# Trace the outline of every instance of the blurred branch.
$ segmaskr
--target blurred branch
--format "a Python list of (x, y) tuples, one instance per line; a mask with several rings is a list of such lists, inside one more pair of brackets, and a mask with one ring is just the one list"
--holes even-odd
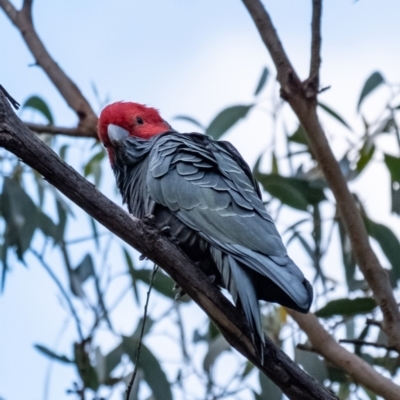
[(357, 339), (341, 339), (340, 338), (339, 343), (345, 343), (363, 346), (370, 346), (378, 348), (383, 348), (390, 351), (391, 350), (396, 351), (396, 348), (382, 344), (373, 342), (369, 342)]
[(336, 342), (334, 338), (329, 334), (319, 322), (317, 317), (313, 314), (302, 314), (293, 310), (287, 309), (292, 318), (297, 322), (299, 326), (307, 335), (311, 344), (310, 350), (316, 352), (334, 365), (342, 369), (351, 376), (354, 382), (361, 384), (386, 400), (393, 400), (400, 399), (400, 387), (393, 383), (393, 381), (381, 375), (370, 365), (356, 355), (348, 351)]
[[(377, 257), (371, 248), (365, 226), (353, 196), (348, 187), (339, 165), (333, 154), (317, 115), (317, 92), (310, 96), (308, 80), (301, 82), (290, 63), (281, 43), (270, 17), (260, 0), (242, 0), (252, 17), (277, 69), (277, 78), (281, 86), (281, 97), (289, 103), (307, 134), (311, 149), (335, 197), (340, 215), (351, 242), (352, 247), (356, 260), (370, 287), (374, 293), (374, 297), (381, 309), (384, 317), (384, 329), (388, 337), (390, 345), (400, 351), (400, 315), (398, 306), (395, 300), (387, 272), (381, 266)], [(315, 21), (320, 17), (320, 1), (315, 0), (313, 12)], [(317, 56), (313, 54), (312, 70), (315, 70), (317, 63)], [(316, 39), (313, 48), (315, 52), (320, 45)], [(316, 21), (312, 27), (316, 30), (320, 25)]]
[(313, 5), (312, 10), (312, 35), (311, 50), (310, 71), (309, 76), (307, 80), (308, 84), (306, 95), (312, 97), (318, 92), (319, 88), (319, 72), (321, 61), (320, 51), (321, 47), (321, 24), (322, 4), (322, 0), (312, 0)]
[(13, 112), (4, 95), (0, 91), (0, 145), (17, 156), (27, 164), (38, 171), (47, 180), (85, 211), (112, 232), (165, 270), (188, 295), (200, 306), (217, 325), (229, 343), (276, 383), (289, 398), (301, 400), (317, 399), (332, 400), (338, 398), (321, 386), (301, 369), (279, 348), (266, 337), (263, 352), (264, 365), (260, 362), (261, 358), (254, 347), (251, 336), (243, 314), (223, 295), (217, 287), (211, 284), (203, 272), (198, 268), (173, 244), (159, 232), (151, 221), (135, 219), (107, 198), (77, 172), (60, 159), (54, 152), (34, 135)]
[(53, 59), (45, 48), (34, 27), (32, 17), (32, 0), (24, 1), (23, 6), (19, 12), (9, 0), (0, 0), (0, 6), (12, 22), (20, 32), (25, 42), (35, 59), (37, 64), (41, 67), (59, 91), (67, 103), (75, 112), (79, 119), (78, 131), (82, 132), (86, 132), (86, 136), (97, 137), (97, 117), (88, 102), (75, 84), (65, 73)]
[(92, 132), (79, 126), (75, 128), (59, 127), (59, 126), (39, 124), (25, 122), (25, 125), (35, 133), (43, 133), (55, 135), (60, 134), (68, 136), (76, 137), (89, 138), (97, 138), (97, 133), (95, 137)]

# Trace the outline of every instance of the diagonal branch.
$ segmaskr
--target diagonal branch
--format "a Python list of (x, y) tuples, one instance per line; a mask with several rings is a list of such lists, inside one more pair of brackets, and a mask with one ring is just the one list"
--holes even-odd
[(357, 383), (361, 384), (383, 398), (394, 400), (400, 398), (400, 387), (393, 383), (393, 381), (381, 375), (369, 364), (337, 343), (335, 339), (329, 334), (319, 322), (317, 317), (313, 314), (309, 314), (305, 315), (295, 311), (287, 309), (292, 318), (296, 321), (299, 326), (307, 335), (311, 344), (311, 350), (314, 351), (336, 366), (344, 370)]
[[(264, 42), (268, 49), (276, 66), (278, 79), (281, 85), (281, 95), (290, 105), (307, 133), (310, 147), (335, 197), (340, 215), (350, 239), (353, 252), (360, 268), (373, 292), (375, 298), (382, 311), (384, 319), (384, 328), (389, 340), (389, 344), (400, 351), (400, 315), (398, 306), (395, 300), (387, 272), (382, 268), (376, 255), (371, 248), (365, 226), (358, 208), (343, 176), (338, 163), (334, 156), (318, 118), (316, 110), (317, 102), (316, 95), (311, 97), (307, 93), (308, 81), (300, 82), (289, 62), (269, 15), (260, 0), (242, 0), (254, 21)], [(276, 60), (284, 60), (280, 63)]]
[(59, 91), (67, 103), (75, 112), (79, 119), (78, 129), (87, 132), (87, 136), (97, 137), (96, 129), (97, 123), (97, 117), (90, 105), (74, 82), (70, 79), (49, 54), (34, 28), (32, 17), (32, 0), (25, 0), (22, 8), (19, 12), (9, 0), (0, 0), (0, 6), (12, 22), (18, 29), (23, 37), (24, 41), (35, 58), (36, 62), (44, 71)]
[(4, 96), (0, 91), (0, 145), (17, 156), (27, 164), (38, 171), (47, 180), (85, 211), (119, 237), (165, 270), (176, 282), (209, 316), (217, 325), (229, 343), (275, 382), (289, 398), (299, 400), (321, 399), (326, 400), (338, 399), (321, 386), (296, 365), (287, 355), (267, 338), (263, 352), (264, 364), (260, 363), (260, 358), (254, 348), (249, 330), (244, 317), (218, 289), (210, 283), (205, 274), (190, 261), (178, 248), (159, 233), (151, 223), (134, 218), (103, 195), (90, 183), (64, 162), (49, 148), (32, 133), (13, 112)]

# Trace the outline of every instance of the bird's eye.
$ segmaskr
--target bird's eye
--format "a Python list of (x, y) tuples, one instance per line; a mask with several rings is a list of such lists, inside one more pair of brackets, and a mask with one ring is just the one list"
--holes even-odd
[(136, 122), (139, 124), (143, 124), (143, 119), (142, 118), (138, 116), (137, 118), (136, 116)]

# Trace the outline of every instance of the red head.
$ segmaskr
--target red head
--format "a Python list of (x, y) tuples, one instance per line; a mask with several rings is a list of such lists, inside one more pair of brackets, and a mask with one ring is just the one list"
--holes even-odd
[(116, 102), (105, 107), (101, 113), (98, 124), (98, 132), (99, 138), (106, 147), (113, 145), (111, 138), (109, 136), (110, 126), (122, 128), (126, 133), (127, 136), (132, 136), (144, 139), (149, 139), (156, 135), (166, 132), (171, 129), (168, 123), (163, 120), (156, 109), (140, 104), (131, 102)]

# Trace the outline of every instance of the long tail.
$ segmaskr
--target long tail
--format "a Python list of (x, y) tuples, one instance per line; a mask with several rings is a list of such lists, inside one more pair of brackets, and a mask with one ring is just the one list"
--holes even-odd
[(225, 245), (227, 251), (221, 250), (214, 246), (210, 248), (212, 256), (221, 274), (225, 287), (231, 294), (236, 304), (240, 303), (253, 334), (257, 336), (264, 344), (264, 337), (258, 300), (260, 299), (278, 303), (301, 312), (308, 312), (313, 297), (312, 288), (299, 269), (288, 256), (266, 256), (238, 245)]

